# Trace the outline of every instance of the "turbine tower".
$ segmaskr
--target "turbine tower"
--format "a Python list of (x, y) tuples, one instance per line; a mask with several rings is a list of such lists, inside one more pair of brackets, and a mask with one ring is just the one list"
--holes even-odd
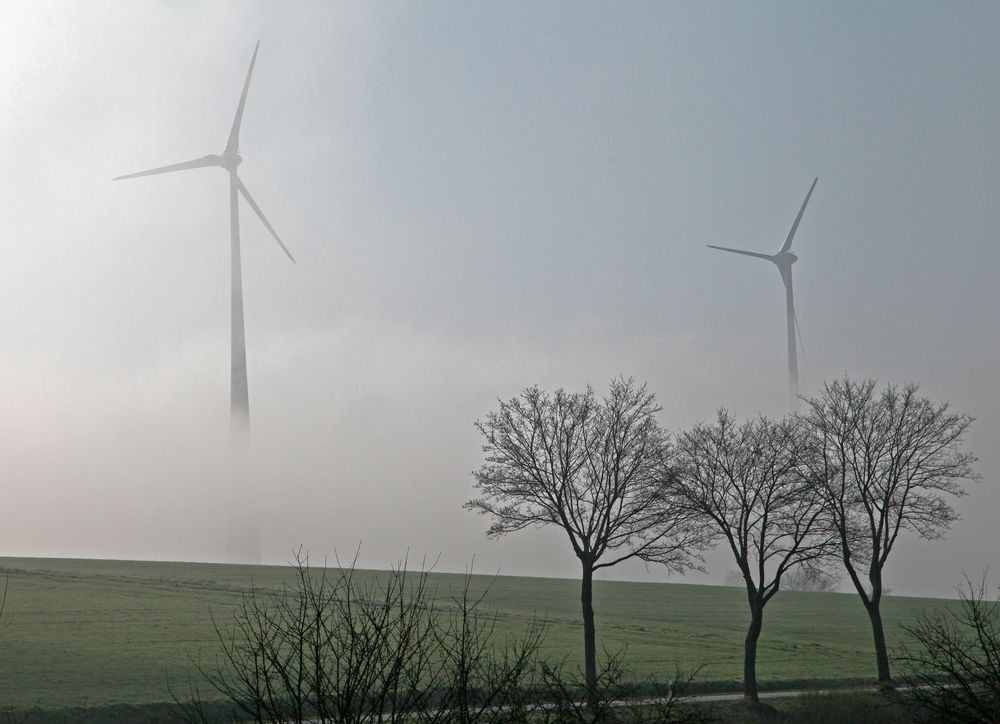
[(798, 258), (791, 250), (792, 242), (809, 200), (818, 181), (818, 176), (813, 182), (782, 246), (776, 254), (771, 255), (711, 245), (710, 248), (772, 261), (777, 267), (785, 287), (786, 307), (788, 369), (791, 406), (796, 407), (799, 392), (798, 379), (798, 365), (796, 343), (797, 320), (794, 307), (792, 266)]
[(231, 418), (234, 431), (246, 431), (249, 427), (249, 409), (245, 337), (238, 202), (238, 193), (242, 195), (281, 248), (294, 264), (295, 260), (263, 213), (238, 175), (237, 168), (242, 159), (239, 153), (239, 134), (250, 82), (259, 46), (259, 40), (255, 47), (228, 139), (222, 154), (212, 154), (192, 160), (119, 176), (112, 180), (119, 180), (213, 166), (221, 167), (228, 172), (230, 181), (229, 203), (231, 226)]

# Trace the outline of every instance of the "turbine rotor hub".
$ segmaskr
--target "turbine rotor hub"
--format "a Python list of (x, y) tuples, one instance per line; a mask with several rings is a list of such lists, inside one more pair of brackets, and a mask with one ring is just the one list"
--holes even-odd
[(220, 157), (220, 165), (228, 170), (233, 171), (242, 161), (241, 155), (235, 151), (225, 151)]

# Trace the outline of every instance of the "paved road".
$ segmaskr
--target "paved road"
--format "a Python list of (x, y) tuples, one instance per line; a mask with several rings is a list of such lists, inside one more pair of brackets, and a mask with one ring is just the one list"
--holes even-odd
[[(845, 693), (872, 693), (878, 690), (873, 687), (855, 687), (851, 688), (827, 689), (814, 689), (788, 690), (758, 693), (761, 700), (770, 699), (796, 698), (812, 694)], [(685, 696), (681, 700), (686, 703), (704, 703), (738, 701), (743, 699), (743, 694), (739, 692), (707, 694)], [(611, 703), (613, 707), (652, 705), (665, 702), (665, 697), (644, 697), (640, 698), (617, 700)], [(319, 720), (310, 720), (305, 724), (319, 724)], [(547, 708), (552, 705), (543, 704), (541, 708)], [(375, 722), (377, 718), (373, 716), (369, 720)], [(385, 715), (382, 720), (389, 719)]]
[[(812, 689), (775, 691), (771, 692), (759, 692), (760, 700), (770, 699), (795, 698), (813, 694), (862, 693), (872, 693), (877, 690), (873, 687), (859, 687), (855, 688), (826, 689), (822, 690)], [(743, 694), (739, 692), (728, 693), (693, 695), (684, 697), (684, 701), (698, 703), (737, 701), (743, 699)]]

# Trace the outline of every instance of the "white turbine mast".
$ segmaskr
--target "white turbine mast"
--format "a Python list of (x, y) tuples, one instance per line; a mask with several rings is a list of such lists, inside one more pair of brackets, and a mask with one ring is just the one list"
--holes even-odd
[(260, 42), (255, 47), (227, 142), (222, 153), (208, 155), (192, 160), (119, 176), (112, 180), (119, 180), (213, 166), (220, 167), (228, 171), (230, 180), (231, 258), (231, 416), (234, 431), (246, 431), (249, 426), (249, 409), (242, 282), (238, 202), (238, 194), (241, 194), (290, 260), (294, 263), (294, 259), (238, 175), (237, 168), (242, 159), (239, 153), (239, 134), (250, 82)]
[[(707, 245), (711, 248), (767, 260), (775, 264), (779, 270), (785, 289), (786, 297), (787, 348), (790, 403), (793, 409), (797, 404), (799, 392), (798, 375), (798, 363), (796, 345), (798, 325), (794, 304), (792, 273), (792, 266), (798, 258), (790, 249), (803, 214), (818, 181), (818, 176), (813, 182), (782, 246), (776, 254), (771, 255), (719, 246)], [(797, 336), (801, 345), (801, 335)]]

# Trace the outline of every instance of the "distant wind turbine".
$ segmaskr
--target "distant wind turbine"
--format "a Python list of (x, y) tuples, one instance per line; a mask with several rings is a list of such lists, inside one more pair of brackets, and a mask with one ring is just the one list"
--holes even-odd
[(796, 343), (797, 320), (794, 307), (792, 272), (792, 265), (798, 258), (791, 250), (792, 242), (809, 200), (818, 181), (818, 176), (813, 182), (782, 246), (776, 254), (770, 255), (718, 246), (707, 245), (711, 248), (768, 260), (777, 266), (785, 287), (786, 294), (787, 344), (789, 385), (792, 407), (796, 405), (799, 392), (798, 379), (798, 367)]
[(192, 160), (117, 177), (112, 180), (119, 180), (205, 167), (218, 166), (228, 171), (230, 179), (231, 263), (231, 414), (234, 429), (246, 430), (249, 425), (249, 410), (242, 283), (238, 204), (238, 193), (242, 195), (281, 248), (294, 264), (294, 259), (237, 174), (237, 167), (242, 161), (239, 151), (239, 133), (250, 82), (259, 46), (259, 40), (255, 47), (227, 143), (221, 155), (213, 154)]

